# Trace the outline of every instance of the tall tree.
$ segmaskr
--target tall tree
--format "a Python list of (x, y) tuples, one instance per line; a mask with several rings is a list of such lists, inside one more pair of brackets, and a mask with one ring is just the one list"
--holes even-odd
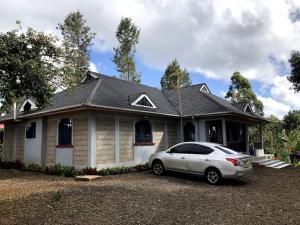
[(93, 45), (92, 41), (96, 34), (92, 32), (90, 28), (86, 23), (86, 21), (83, 16), (79, 11), (68, 13), (65, 19), (63, 24), (58, 24), (58, 28), (61, 32), (63, 37), (64, 57), (64, 65), (63, 69), (64, 73), (63, 79), (63, 83), (65, 87), (71, 87), (79, 83), (87, 72), (89, 68), (90, 52), (89, 48)]
[(118, 47), (114, 48), (115, 53), (114, 56), (113, 61), (116, 65), (120, 78), (129, 81), (140, 83), (141, 79), (141, 75), (136, 72), (136, 65), (134, 59), (134, 55), (136, 51), (136, 46), (139, 41), (140, 29), (134, 24), (130, 18), (122, 18), (116, 32), (116, 37), (119, 43)]
[(177, 59), (174, 59), (167, 67), (161, 79), (161, 88), (164, 89), (173, 89), (186, 86), (191, 85), (191, 81), (189, 75), (189, 74), (186, 69), (182, 69), (181, 70), (180, 65)]
[(300, 92), (300, 52), (298, 51), (293, 51), (291, 54), (291, 59), (290, 57), (289, 61), (291, 68), (291, 74), (292, 75), (288, 76), (288, 80), (293, 83), (293, 88), (296, 92)]
[(271, 115), (268, 119), (272, 122), (270, 123), (269, 123), (264, 126), (263, 133), (264, 146), (266, 150), (270, 153), (274, 153), (280, 150), (280, 149), (282, 145), (281, 137), (282, 131), (282, 121), (280, 120), (275, 116)]
[(231, 78), (232, 83), (230, 86), (225, 98), (230, 100), (233, 103), (243, 102), (247, 102), (252, 108), (256, 114), (263, 115), (263, 103), (259, 100), (258, 100), (256, 95), (253, 91), (250, 82), (238, 72), (234, 72)]
[(298, 129), (300, 130), (300, 110), (292, 110), (294, 111), (289, 111), (287, 115), (284, 116), (283, 121), (283, 128), (287, 131), (285, 132), (289, 133), (293, 130)]
[(6, 112), (11, 111), (12, 102), (16, 102), (21, 98), (28, 98), (32, 97), (36, 99), (38, 107), (42, 107), (50, 103), (55, 87), (55, 81), (59, 80), (60, 69), (56, 66), (60, 64), (61, 49), (58, 45), (56, 37), (39, 32), (29, 28), (25, 31), (23, 31), (19, 22), (17, 22), (18, 28), (12, 30), (5, 33), (0, 33), (0, 107), (0, 112)]

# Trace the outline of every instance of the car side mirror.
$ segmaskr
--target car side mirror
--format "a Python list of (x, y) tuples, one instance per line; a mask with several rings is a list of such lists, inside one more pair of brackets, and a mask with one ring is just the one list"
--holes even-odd
[(170, 154), (172, 154), (174, 151), (174, 149), (171, 149), (167, 152)]

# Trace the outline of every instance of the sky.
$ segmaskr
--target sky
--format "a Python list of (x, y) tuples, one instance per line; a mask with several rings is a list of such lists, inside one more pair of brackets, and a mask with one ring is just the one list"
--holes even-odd
[(83, 14), (92, 30), (98, 34), (91, 49), (91, 70), (108, 75), (118, 75), (112, 60), (113, 56), (113, 48), (118, 44), (114, 34), (122, 17), (130, 17), (141, 30), (140, 39), (137, 49), (136, 57), (137, 69), (142, 75), (142, 84), (160, 88), (160, 79), (166, 67), (174, 57), (178, 59), (182, 67), (187, 69), (190, 74), (193, 84), (206, 82), (213, 94), (223, 97), (228, 89), (231, 75), (236, 71), (240, 71), (251, 83), (253, 89), (260, 100), (264, 103), (266, 116), (273, 114), (281, 119), (289, 110), (300, 109), (300, 93), (296, 94), (291, 88), (291, 83), (286, 79), (290, 72), (290, 67), (288, 61), (292, 50), (300, 50), (300, 0), (273, 0), (267, 1), (253, 0), (123, 0), (9, 0), (0, 0), (0, 32), (5, 32), (15, 27), (16, 20), (21, 20), (24, 28), (29, 27), (46, 32), (59, 34), (56, 28), (57, 24), (62, 22), (68, 13), (78, 10)]

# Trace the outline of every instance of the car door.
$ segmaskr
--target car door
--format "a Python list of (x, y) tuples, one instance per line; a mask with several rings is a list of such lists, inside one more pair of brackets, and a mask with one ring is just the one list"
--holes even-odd
[(182, 144), (182, 145), (175, 146), (175, 147), (170, 149), (170, 150), (164, 161), (164, 165), (166, 168), (166, 169), (183, 171), (187, 171), (187, 156), (186, 152), (187, 148), (186, 149), (186, 144)]
[(206, 146), (197, 144), (194, 144), (192, 148), (193, 148), (192, 154), (189, 154), (187, 161), (188, 172), (203, 174), (204, 174), (205, 169), (210, 166), (213, 159), (212, 158), (210, 154), (214, 151), (210, 148)]

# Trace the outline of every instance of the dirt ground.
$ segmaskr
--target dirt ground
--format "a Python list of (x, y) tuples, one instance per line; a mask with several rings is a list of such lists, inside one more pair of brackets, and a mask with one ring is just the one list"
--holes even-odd
[[(210, 224), (294, 224), (299, 224), (300, 218), (300, 168), (289, 168), (278, 170), (260, 167), (255, 167), (253, 176), (244, 180), (228, 180), (218, 186), (212, 186), (205, 183), (202, 178), (171, 173), (161, 177), (154, 176), (150, 171), (129, 174), (104, 177), (96, 181), (88, 182), (75, 181), (71, 178), (56, 177), (37, 173), (9, 170), (0, 170), (0, 225), (21, 224), (101, 224), (107, 225), (112, 224)], [(54, 191), (62, 191), (62, 198), (58, 202), (53, 199)]]

